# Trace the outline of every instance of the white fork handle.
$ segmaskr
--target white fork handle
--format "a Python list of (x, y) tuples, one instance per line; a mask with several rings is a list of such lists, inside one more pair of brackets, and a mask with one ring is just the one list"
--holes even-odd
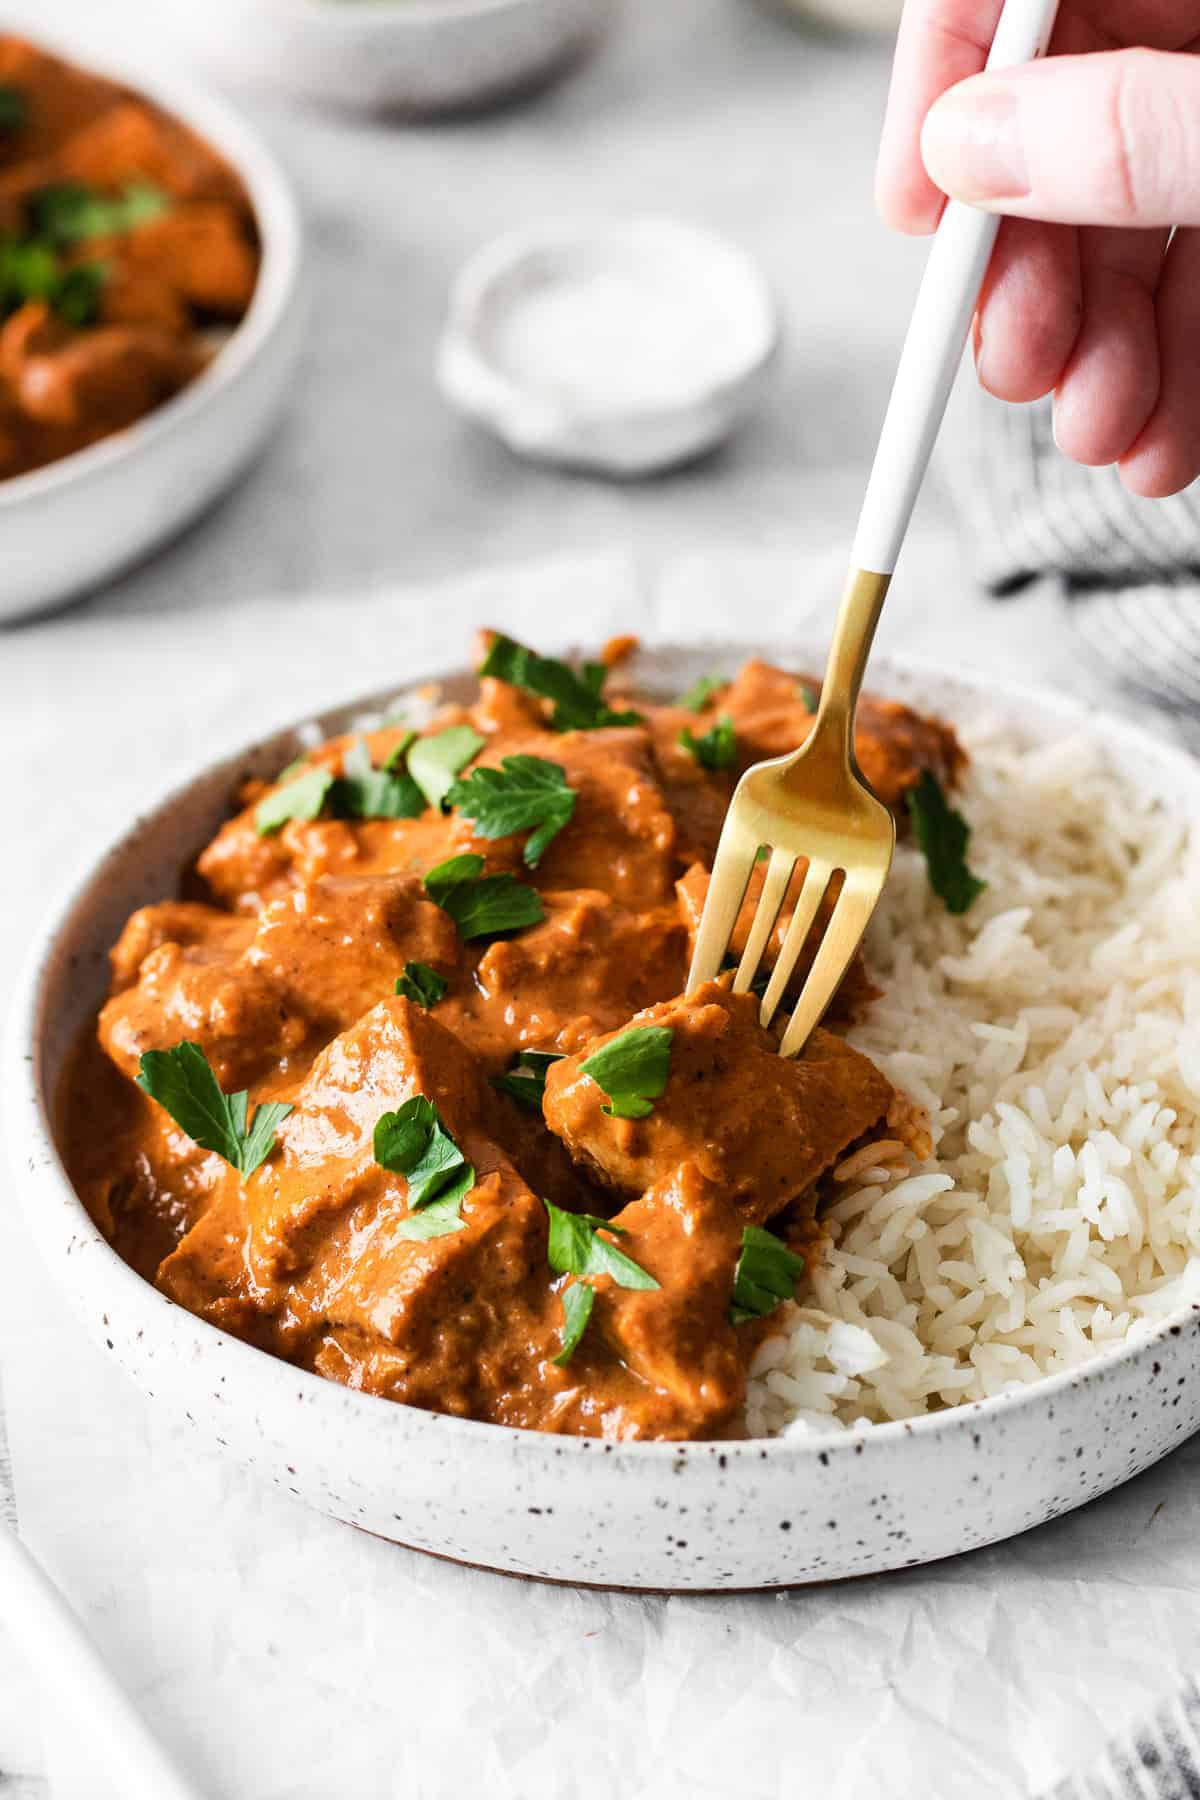
[[(1000, 223), (998, 216), (951, 200), (938, 227), (905, 340), (866, 493), (854, 545), (854, 568), (892, 575), (954, 381)], [(1045, 53), (1053, 28), (1060, 0), (1006, 0), (987, 62), (988, 69), (1016, 66)]]

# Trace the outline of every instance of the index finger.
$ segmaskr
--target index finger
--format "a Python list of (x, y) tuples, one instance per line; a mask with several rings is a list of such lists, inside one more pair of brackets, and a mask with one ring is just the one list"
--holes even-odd
[(1003, 0), (907, 0), (901, 21), (876, 176), (876, 202), (885, 221), (893, 228), (911, 233), (927, 233), (935, 229), (946, 198), (926, 174), (920, 152), (920, 130), (927, 110), (943, 91), (983, 69), (1002, 9)]

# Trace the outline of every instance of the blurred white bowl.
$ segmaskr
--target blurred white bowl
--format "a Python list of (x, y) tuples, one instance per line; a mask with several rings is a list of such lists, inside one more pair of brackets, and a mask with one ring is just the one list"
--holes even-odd
[(439, 352), (438, 377), (447, 398), (522, 454), (554, 464), (629, 478), (676, 466), (709, 450), (735, 428), (758, 398), (779, 339), (778, 318), (770, 290), (755, 264), (734, 244), (715, 233), (675, 219), (650, 218), (546, 223), (509, 233), (487, 245), (468, 262), (455, 281)]
[(587, 45), (611, 11), (612, 0), (202, 0), (166, 0), (175, 27), (194, 51), (223, 76), (301, 97), (357, 109), (427, 113), (477, 106), (552, 76)]
[[(233, 481), (264, 440), (286, 396), (301, 340), (301, 233), (294, 199), (274, 160), (223, 103), (179, 85), (84, 59), (80, 63), (128, 84), (195, 129), (236, 168), (249, 193), (261, 239), (262, 263), (251, 307), (207, 369), (176, 396), (119, 434), (27, 474), (0, 482), (0, 619), (11, 619), (60, 603), (102, 583), (183, 527)], [(55, 52), (71, 60), (71, 47), (57, 43)]]
[(894, 35), (898, 27), (905, 0), (761, 0), (769, 9), (802, 24), (826, 26), (837, 29)]

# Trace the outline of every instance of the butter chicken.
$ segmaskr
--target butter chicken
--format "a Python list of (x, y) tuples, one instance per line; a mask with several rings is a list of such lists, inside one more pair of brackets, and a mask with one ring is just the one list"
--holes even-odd
[[(922, 1117), (838, 1031), (875, 993), (860, 962), (799, 1060), (782, 1060), (753, 994), (734, 995), (727, 976), (682, 998), (689, 953), (725, 809), (740, 768), (805, 738), (817, 693), (811, 680), (756, 661), (667, 705), (633, 698), (619, 672), (627, 642), (580, 671), (495, 636), (484, 641), (477, 701), (443, 708), (418, 731), (401, 719), (320, 745), (270, 783), (252, 782), (185, 882), (185, 895), (136, 911), (112, 953), (112, 991), (67, 1080), (62, 1117), (71, 1173), (91, 1213), (120, 1254), (178, 1304), (267, 1351), (347, 1385), (411, 1404), (506, 1425), (620, 1438), (702, 1438), (737, 1432), (748, 1361), (769, 1317), (820, 1253), (819, 1199), (831, 1166), (881, 1127), (922, 1151)], [(951, 729), (894, 702), (863, 701), (857, 753), (876, 790), (897, 809), (918, 783), (952, 784), (963, 760)]]

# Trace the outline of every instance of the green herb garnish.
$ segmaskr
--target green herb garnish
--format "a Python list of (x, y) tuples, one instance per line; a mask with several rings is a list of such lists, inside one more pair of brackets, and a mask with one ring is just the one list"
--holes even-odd
[(535, 868), (553, 837), (571, 820), (577, 793), (567, 783), (564, 769), (556, 763), (529, 754), (504, 757), (500, 768), (477, 767), (463, 780), (456, 781), (447, 794), (448, 803), (471, 821), (478, 836), (487, 839), (502, 838), (521, 831), (531, 831), (522, 854), (527, 867)]
[(492, 1086), (506, 1093), (531, 1110), (541, 1112), (547, 1071), (551, 1065), (562, 1058), (562, 1053), (535, 1051), (521, 1051), (511, 1069), (492, 1078)]
[(819, 689), (815, 688), (807, 682), (801, 680), (796, 683), (795, 692), (809, 714), (813, 715), (817, 712), (820, 695)]
[(592, 1055), (580, 1065), (582, 1073), (590, 1077), (609, 1097), (609, 1103), (601, 1108), (605, 1115), (617, 1118), (638, 1118), (648, 1116), (653, 1110), (651, 1102), (662, 1095), (667, 1085), (674, 1029), (669, 1027), (647, 1026), (628, 1029)]
[(485, 738), (468, 726), (453, 726), (431, 736), (419, 739), (408, 752), (408, 771), (431, 808), (440, 809), (454, 783), (454, 778), (484, 746)]
[(731, 766), (736, 756), (736, 740), (732, 720), (727, 716), (723, 716), (705, 733), (699, 738), (686, 726), (679, 734), (678, 742), (693, 755), (703, 768), (711, 772), (718, 772)]
[(118, 196), (110, 196), (83, 183), (67, 182), (47, 187), (35, 196), (31, 209), (37, 235), (56, 248), (66, 248), (93, 237), (119, 235), (166, 212), (171, 206), (170, 196), (152, 184), (141, 181), (127, 184)]
[(445, 860), (427, 872), (422, 882), (431, 900), (443, 908), (446, 899), (460, 886), (478, 881), (485, 865), (485, 858), (475, 853), (460, 853)]
[(289, 1103), (270, 1102), (259, 1105), (247, 1130), (248, 1091), (224, 1095), (202, 1048), (196, 1042), (184, 1041), (169, 1049), (147, 1051), (140, 1056), (137, 1084), (167, 1111), (184, 1132), (200, 1147), (220, 1155), (245, 1178), (252, 1174), (272, 1151), (277, 1126), (293, 1109)]
[(328, 769), (314, 768), (265, 796), (256, 806), (254, 814), (255, 829), (260, 836), (272, 835), (291, 820), (312, 821), (318, 817), (333, 785), (333, 775)]
[(537, 892), (507, 873), (483, 876), (484, 858), (469, 852), (449, 858), (424, 876), (424, 885), (429, 897), (453, 918), (460, 937), (465, 941), (487, 937), (496, 937), (539, 922), (544, 918), (544, 907)]
[(558, 1274), (570, 1273), (580, 1277), (607, 1274), (620, 1286), (629, 1289), (650, 1291), (660, 1289), (658, 1281), (607, 1238), (598, 1234), (602, 1232), (617, 1236), (628, 1236), (626, 1229), (605, 1218), (569, 1212), (543, 1200), (549, 1220), (547, 1255), (551, 1268)]
[[(580, 1278), (608, 1274), (620, 1288), (655, 1292), (661, 1284), (604, 1235), (627, 1236), (626, 1230), (601, 1217), (571, 1213), (543, 1200), (549, 1220), (547, 1259), (556, 1274), (570, 1274)], [(568, 1298), (583, 1283), (579, 1281), (563, 1293), (565, 1324), (562, 1348), (554, 1360), (560, 1364), (567, 1362), (578, 1344), (591, 1313), (594, 1296), (585, 1302)]]
[(99, 299), (107, 274), (107, 264), (89, 263), (64, 271), (52, 246), (40, 240), (22, 241), (0, 238), (0, 317), (4, 317), (30, 301), (42, 301), (52, 307), (71, 326), (81, 326), (92, 323), (97, 315)]
[(343, 755), (342, 774), (333, 787), (332, 800), (334, 815), (343, 818), (376, 819), (405, 819), (419, 817), (425, 810), (424, 795), (408, 771), (373, 767), (365, 739), (358, 738)]
[(402, 769), (411, 746), (416, 742), (418, 734), (415, 730), (407, 730), (388, 753), (380, 766), (389, 773), (396, 773)]
[(444, 1127), (435, 1104), (423, 1096), (415, 1096), (393, 1112), (382, 1115), (374, 1128), (373, 1151), (376, 1162), (391, 1172), (407, 1177), (410, 1216), (394, 1228), (396, 1237), (424, 1241), (464, 1229), (460, 1213), (463, 1200), (475, 1184), (475, 1172)]
[(60, 278), (57, 256), (49, 245), (35, 241), (20, 241), (0, 238), (0, 296), (5, 311), (13, 310), (28, 301), (52, 301)]
[(581, 1339), (592, 1314), (596, 1292), (590, 1283), (577, 1281), (569, 1285), (561, 1295), (564, 1319), (561, 1350), (552, 1359), (557, 1366), (565, 1366), (571, 1359)]
[(937, 779), (929, 770), (923, 770), (916, 786), (907, 791), (906, 803), (927, 868), (930, 884), (952, 915), (964, 914), (988, 884), (972, 874), (965, 861), (971, 830), (962, 814), (948, 805)]
[(275, 780), (276, 785), (287, 783), (303, 772), (309, 767), (307, 755), (302, 754), (287, 765), (276, 775)]
[(704, 710), (712, 695), (727, 685), (725, 679), (711, 676), (702, 676), (694, 684), (677, 702), (679, 706), (697, 714)]
[(62, 274), (51, 302), (54, 309), (66, 324), (79, 328), (94, 323), (98, 317), (100, 298), (108, 277), (109, 266), (106, 262), (98, 261), (73, 266)]
[(401, 976), (396, 978), (394, 992), (427, 1009), (437, 1004), (444, 996), (447, 990), (447, 982), (429, 965), (420, 961), (407, 961)]
[(804, 1258), (795, 1254), (777, 1237), (765, 1228), (751, 1225), (743, 1229), (741, 1251), (736, 1266), (729, 1315), (731, 1323), (735, 1325), (770, 1314), (779, 1304), (794, 1297), (795, 1284), (805, 1266)]
[(602, 700), (602, 687), (606, 672), (603, 664), (589, 663), (581, 676), (561, 661), (539, 656), (505, 636), (496, 636), (479, 671), (481, 677), (493, 677), (552, 701), (554, 706), (550, 721), (552, 728), (561, 731), (642, 724), (642, 715), (632, 711), (614, 711)]
[(0, 131), (10, 132), (19, 129), (27, 123), (29, 114), (28, 97), (23, 89), (11, 83), (0, 83)]

